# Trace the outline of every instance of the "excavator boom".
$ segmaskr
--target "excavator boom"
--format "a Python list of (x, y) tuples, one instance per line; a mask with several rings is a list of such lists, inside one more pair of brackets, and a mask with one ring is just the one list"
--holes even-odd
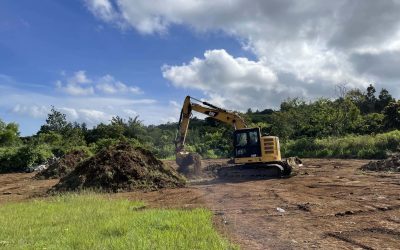
[[(178, 133), (175, 140), (176, 150), (177, 153), (183, 151), (189, 124), (190, 118), (193, 111), (199, 112), (222, 122), (232, 125), (235, 130), (240, 129), (247, 128), (245, 121), (235, 112), (226, 110), (215, 106), (207, 102), (201, 101), (197, 99), (187, 96), (185, 99), (181, 112), (178, 126)], [(191, 102), (192, 99), (197, 101), (198, 103)]]

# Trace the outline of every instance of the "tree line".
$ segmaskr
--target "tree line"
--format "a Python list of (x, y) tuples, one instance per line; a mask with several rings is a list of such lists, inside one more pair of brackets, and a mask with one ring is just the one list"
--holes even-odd
[[(250, 109), (245, 113), (241, 114), (250, 126), (259, 126), (264, 134), (279, 136), (282, 143), (284, 152), (297, 153), (292, 151), (284, 145), (293, 145), (300, 148), (306, 143), (319, 139), (334, 137), (336, 138), (353, 136), (372, 135), (400, 129), (400, 101), (395, 100), (386, 89), (381, 89), (378, 94), (372, 84), (366, 90), (354, 89), (347, 91), (341, 86), (338, 97), (333, 99), (323, 98), (312, 101), (296, 98), (288, 99), (282, 102), (278, 110), (267, 109), (254, 111)], [(122, 141), (151, 150), (157, 157), (165, 159), (174, 157), (174, 141), (177, 130), (177, 123), (171, 123), (156, 125), (144, 125), (138, 116), (126, 119), (116, 116), (107, 124), (101, 123), (89, 129), (86, 124), (68, 121), (66, 115), (53, 107), (45, 122), (36, 134), (28, 137), (21, 137), (17, 123), (6, 123), (0, 120), (0, 172), (14, 171), (43, 162), (47, 159), (54, 156), (58, 157), (72, 150), (84, 150), (92, 154), (97, 152), (101, 149)], [(232, 128), (211, 118), (201, 119), (193, 118), (190, 123), (187, 141), (187, 150), (199, 152), (205, 158), (230, 157), (232, 152)]]

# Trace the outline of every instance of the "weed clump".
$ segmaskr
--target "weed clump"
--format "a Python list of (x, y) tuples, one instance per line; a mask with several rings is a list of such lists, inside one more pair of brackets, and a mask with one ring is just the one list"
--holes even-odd
[(110, 192), (114, 192), (129, 191), (138, 189), (155, 190), (162, 188), (172, 188), (185, 186), (185, 179), (173, 169), (165, 165), (159, 160), (149, 151), (139, 147), (134, 147), (129, 144), (123, 143), (110, 148), (102, 150), (92, 157), (82, 162), (70, 173), (61, 179), (59, 183), (54, 186), (53, 190), (58, 191), (75, 191), (85, 189), (100, 190)]

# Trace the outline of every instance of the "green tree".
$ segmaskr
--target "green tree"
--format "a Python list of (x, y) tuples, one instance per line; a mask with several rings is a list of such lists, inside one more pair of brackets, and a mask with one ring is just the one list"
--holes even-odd
[(288, 111), (292, 109), (294, 109), (305, 106), (306, 104), (306, 102), (300, 98), (291, 98), (293, 99), (288, 99), (282, 102), (280, 106), (280, 111), (284, 111), (282, 112)]
[(46, 124), (41, 126), (39, 133), (46, 133), (50, 131), (57, 132), (61, 134), (63, 133), (65, 128), (67, 127), (68, 123), (66, 119), (66, 115), (57, 110), (56, 110), (54, 106), (52, 106), (52, 108), (46, 120)]
[(137, 116), (133, 118), (130, 117), (128, 120), (125, 133), (125, 136), (129, 138), (134, 138), (140, 140), (144, 140), (144, 136), (145, 138), (148, 133), (146, 133), (146, 129), (142, 122), (139, 118), (139, 116)]
[(345, 99), (348, 99), (353, 103), (363, 112), (362, 107), (363, 109), (363, 106), (366, 101), (366, 97), (360, 89), (352, 89), (348, 91), (345, 96)]
[(375, 108), (377, 104), (377, 100), (375, 96), (376, 91), (374, 86), (371, 84), (367, 87), (367, 91), (365, 95), (365, 101), (361, 110), (364, 114), (373, 113), (375, 112)]
[(18, 124), (14, 123), (9, 123), (7, 124), (1, 120), (0, 121), (0, 147), (9, 146), (13, 146), (17, 145), (21, 143), (21, 141), (19, 138), (20, 133), (19, 132), (19, 128)]
[(360, 125), (361, 133), (364, 134), (368, 134), (381, 132), (383, 128), (383, 125), (384, 115), (380, 113), (371, 113), (362, 117), (362, 121)]
[(389, 94), (388, 90), (387, 90), (383, 88), (380, 92), (378, 98), (377, 102), (376, 103), (376, 108), (375, 108), (377, 113), (378, 113), (382, 112), (385, 107), (391, 102), (395, 101), (393, 97)]
[(396, 101), (398, 102), (392, 102), (387, 105), (384, 109), (383, 111), (384, 119), (383, 118), (385, 128), (390, 129), (400, 129), (400, 101)]

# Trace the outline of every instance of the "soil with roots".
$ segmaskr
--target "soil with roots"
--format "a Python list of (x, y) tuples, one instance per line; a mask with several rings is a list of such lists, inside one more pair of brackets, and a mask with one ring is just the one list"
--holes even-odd
[(56, 191), (73, 191), (85, 189), (98, 190), (112, 192), (130, 191), (140, 189), (151, 190), (155, 190), (163, 188), (169, 188), (184, 187), (186, 181), (176, 170), (166, 165), (158, 159), (149, 151), (139, 147), (134, 147), (128, 144), (121, 144), (110, 148), (102, 150), (92, 157), (82, 162), (69, 174), (61, 179), (59, 183), (52, 188)]
[(377, 171), (400, 172), (400, 154), (395, 154), (397, 155), (393, 155), (388, 158), (384, 160), (374, 161), (369, 162), (369, 163), (362, 166), (360, 170), (369, 171)]
[(75, 150), (71, 152), (66, 154), (62, 157), (51, 162), (46, 169), (37, 173), (34, 178), (39, 179), (58, 179), (63, 177), (67, 175), (75, 169), (75, 168), (80, 162), (89, 157), (89, 154), (84, 151), (79, 150)]

